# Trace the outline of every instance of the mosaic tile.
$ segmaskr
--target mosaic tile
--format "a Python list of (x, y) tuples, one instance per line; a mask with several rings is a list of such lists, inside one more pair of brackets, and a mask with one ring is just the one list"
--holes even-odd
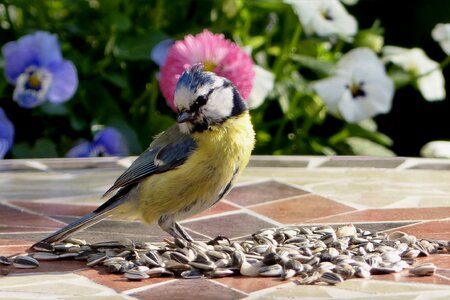
[(248, 167), (275, 167), (298, 168), (303, 168), (308, 166), (310, 160), (308, 157), (290, 156), (279, 157), (275, 156), (266, 156), (260, 155), (262, 156), (252, 156), (249, 163)]
[(134, 281), (126, 279), (122, 274), (107, 274), (104, 267), (96, 267), (94, 268), (90, 268), (76, 272), (76, 274), (84, 276), (97, 283), (113, 289), (118, 292), (121, 292), (158, 284), (175, 280), (175, 279), (168, 277), (160, 277), (150, 278), (145, 280), (139, 281)]
[(232, 238), (249, 235), (259, 229), (263, 228), (274, 227), (275, 225), (246, 213), (236, 213), (238, 214), (233, 214), (194, 221), (181, 222), (183, 226), (196, 232), (206, 235), (210, 238), (213, 238), (219, 235), (223, 235)]
[(202, 300), (203, 299), (214, 299), (219, 300), (224, 299), (240, 299), (246, 297), (246, 294), (226, 287), (206, 279), (198, 279), (186, 280), (180, 279), (178, 280), (172, 281), (165, 284), (159, 285), (143, 291), (131, 294), (129, 295), (140, 300), (163, 299), (185, 299), (189, 294), (193, 295), (194, 299)]
[(301, 195), (308, 193), (308, 192), (274, 181), (268, 181), (264, 182), (235, 187), (230, 192), (225, 198), (230, 201), (238, 204), (244, 206), (267, 202), (269, 201), (291, 197)]
[(333, 216), (315, 219), (314, 222), (322, 222), (326, 223), (341, 222), (370, 222), (379, 221), (424, 220), (428, 220), (446, 218), (450, 215), (450, 207), (441, 207), (439, 208), (419, 208), (385, 209), (371, 209), (359, 211), (355, 211), (339, 215), (340, 216)]
[(286, 281), (282, 281), (278, 278), (268, 278), (254, 277), (236, 276), (238, 277), (232, 276), (234, 277), (228, 277), (213, 279), (213, 280), (222, 284), (243, 292), (247, 293), (251, 293), (268, 288), (274, 287), (287, 284), (289, 283)]
[(353, 156), (335, 156), (337, 157), (332, 157), (327, 161), (323, 163), (320, 167), (344, 167), (351, 168), (355, 167), (372, 168), (394, 168), (402, 164), (406, 160), (399, 157), (392, 157), (386, 158), (388, 157), (379, 158), (375, 157)]
[(0, 281), (0, 298), (5, 299), (64, 299), (73, 297), (95, 299), (96, 296), (109, 296), (120, 297), (115, 299), (126, 298), (119, 295), (113, 290), (101, 285), (97, 284), (82, 276), (71, 274), (48, 274), (46, 275), (18, 276), (9, 276), (3, 277)]
[(250, 209), (258, 213), (273, 219), (284, 224), (292, 224), (306, 222), (309, 220), (321, 217), (333, 215), (346, 212), (353, 211), (354, 209), (348, 206), (341, 204), (329, 199), (316, 195), (309, 195), (311, 194), (272, 203), (264, 204), (250, 207)]
[(207, 216), (219, 214), (236, 210), (240, 209), (231, 203), (225, 200), (222, 200), (217, 203), (208, 209), (198, 214), (193, 216), (186, 220), (193, 219), (194, 219)]
[(8, 225), (15, 226), (19, 225), (25, 227), (40, 227), (57, 228), (61, 226), (61, 223), (39, 215), (26, 212), (19, 209), (15, 208), (2, 204), (0, 204), (0, 218), (2, 226)]
[(49, 216), (82, 216), (90, 212), (91, 212), (97, 208), (97, 206), (79, 205), (64, 204), (54, 203), (32, 202), (26, 201), (12, 201), (8, 202), (18, 207), (24, 208), (42, 214)]
[(438, 239), (445, 239), (450, 240), (450, 220), (442, 220), (438, 221), (434, 221), (424, 222), (413, 225), (398, 228), (398, 230), (414, 235), (419, 238)]

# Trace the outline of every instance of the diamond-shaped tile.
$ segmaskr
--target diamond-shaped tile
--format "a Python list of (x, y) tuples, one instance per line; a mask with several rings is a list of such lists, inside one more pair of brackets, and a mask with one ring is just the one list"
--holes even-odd
[(303, 195), (309, 192), (275, 181), (265, 181), (267, 182), (256, 183), (243, 186), (236, 187), (232, 189), (230, 193), (225, 197), (226, 199), (243, 206), (247, 206), (266, 202), (296, 196)]
[(264, 204), (250, 207), (251, 210), (273, 219), (281, 223), (288, 224), (302, 223), (312, 219), (348, 212), (354, 210), (354, 208), (341, 204), (329, 199), (317, 195), (309, 194), (298, 197), (292, 198), (274, 203)]

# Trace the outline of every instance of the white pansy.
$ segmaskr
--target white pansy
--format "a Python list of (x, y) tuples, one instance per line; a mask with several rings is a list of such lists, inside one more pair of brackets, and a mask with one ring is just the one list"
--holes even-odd
[(417, 85), (423, 97), (429, 101), (435, 101), (444, 99), (446, 97), (445, 86), (445, 80), (439, 65), (436, 61), (430, 59), (422, 49), (418, 48), (409, 49), (395, 46), (385, 46), (383, 50), (383, 58), (385, 61), (389, 61), (399, 66), (410, 73), (415, 77), (417, 77)]
[(273, 73), (255, 64), (254, 68), (255, 76), (253, 82), (253, 87), (251, 92), (249, 96), (249, 105), (250, 109), (258, 108), (264, 101), (269, 92), (273, 90), (275, 78)]
[(424, 145), (420, 151), (421, 156), (425, 157), (434, 158), (450, 158), (450, 141), (433, 141)]
[(341, 58), (336, 67), (336, 72), (335, 76), (323, 79), (313, 83), (313, 87), (317, 93), (327, 105), (330, 112), (341, 115), (348, 122), (355, 123), (372, 117), (378, 114), (390, 112), (394, 93), (394, 85), (391, 79), (387, 75), (383, 64), (373, 51), (367, 48), (357, 48), (350, 51)]
[(334, 35), (340, 35), (346, 37), (351, 37), (355, 35), (358, 27), (356, 19), (346, 11), (345, 7), (337, 0), (284, 0), (284, 2), (291, 5), (299, 17), (299, 19), (307, 34), (316, 34), (322, 37), (326, 37)]
[(444, 24), (441, 23), (436, 25), (432, 31), (432, 35), (433, 39), (439, 43), (444, 52), (448, 55), (450, 55), (450, 23)]

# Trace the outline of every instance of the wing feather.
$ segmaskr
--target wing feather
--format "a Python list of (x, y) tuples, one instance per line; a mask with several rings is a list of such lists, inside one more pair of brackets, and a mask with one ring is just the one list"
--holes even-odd
[(153, 174), (162, 173), (182, 165), (197, 146), (191, 136), (180, 132), (176, 124), (158, 136), (146, 151), (141, 154), (122, 175), (120, 175), (113, 185), (105, 192), (104, 197), (118, 189), (132, 185)]

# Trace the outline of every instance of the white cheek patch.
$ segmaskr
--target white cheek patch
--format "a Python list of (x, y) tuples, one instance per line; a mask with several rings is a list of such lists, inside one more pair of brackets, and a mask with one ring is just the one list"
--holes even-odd
[(207, 118), (217, 121), (221, 121), (226, 118), (230, 117), (233, 107), (233, 93), (231, 88), (219, 89), (214, 90), (214, 92), (210, 94), (208, 101), (204, 108), (203, 113)]

